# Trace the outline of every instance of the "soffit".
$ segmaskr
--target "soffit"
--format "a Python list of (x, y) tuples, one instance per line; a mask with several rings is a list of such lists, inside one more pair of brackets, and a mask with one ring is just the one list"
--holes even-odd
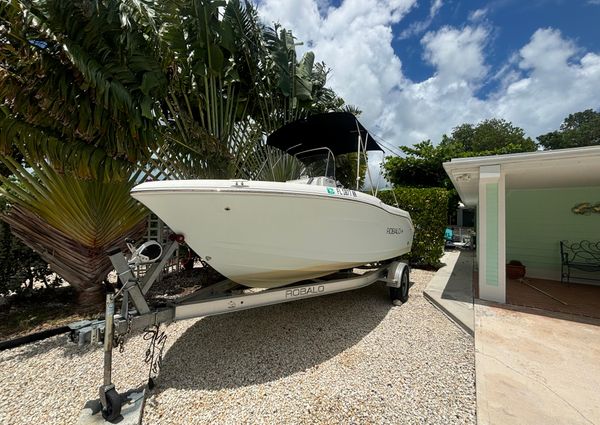
[(505, 177), (506, 190), (521, 189), (536, 189), (578, 187), (600, 186), (600, 147), (585, 148), (567, 149), (552, 151), (484, 157), (464, 158), (444, 163), (444, 167), (457, 190), (464, 204), (468, 206), (475, 206), (478, 200), (479, 172), (481, 166), (488, 165), (500, 165), (502, 173)]

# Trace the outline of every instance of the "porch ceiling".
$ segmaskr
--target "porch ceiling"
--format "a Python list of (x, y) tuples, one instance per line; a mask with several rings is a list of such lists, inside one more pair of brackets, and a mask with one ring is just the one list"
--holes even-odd
[(491, 165), (500, 165), (501, 171), (505, 176), (506, 189), (532, 189), (600, 186), (600, 146), (591, 147), (504, 155), (454, 159), (449, 162), (444, 163), (444, 168), (451, 179), (465, 205), (470, 206), (476, 206), (478, 200), (479, 172), (480, 166)]

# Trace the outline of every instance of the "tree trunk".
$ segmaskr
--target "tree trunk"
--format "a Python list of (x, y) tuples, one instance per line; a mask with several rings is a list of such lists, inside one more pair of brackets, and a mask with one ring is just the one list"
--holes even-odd
[(74, 288), (76, 291), (76, 300), (79, 311), (93, 312), (102, 311), (105, 301), (105, 287), (96, 283), (84, 288), (85, 287)]

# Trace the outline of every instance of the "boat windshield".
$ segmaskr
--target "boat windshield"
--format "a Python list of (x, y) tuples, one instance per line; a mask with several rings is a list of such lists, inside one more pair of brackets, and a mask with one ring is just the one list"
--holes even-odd
[(295, 178), (299, 178), (303, 175), (314, 177), (327, 177), (336, 180), (335, 175), (335, 157), (329, 148), (324, 147), (322, 148), (316, 148), (309, 151), (303, 151), (303, 158), (304, 168), (299, 176)]

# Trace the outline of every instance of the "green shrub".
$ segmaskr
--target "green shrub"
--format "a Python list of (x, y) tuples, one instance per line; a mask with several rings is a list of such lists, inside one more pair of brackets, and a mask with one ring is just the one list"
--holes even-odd
[(438, 266), (444, 251), (444, 232), (447, 220), (449, 191), (442, 188), (425, 188), (397, 187), (392, 190), (387, 190), (379, 193), (379, 198), (388, 205), (396, 205), (396, 199), (400, 208), (410, 213), (415, 229), (415, 233), (411, 252), (405, 256), (411, 263), (424, 266)]
[(26, 246), (11, 233), (9, 225), (0, 220), (0, 295), (6, 296), (12, 293), (19, 295), (26, 292), (34, 290), (34, 282), (39, 282), (46, 288), (59, 285), (63, 280), (59, 277), (55, 277), (45, 261), (33, 250)]

